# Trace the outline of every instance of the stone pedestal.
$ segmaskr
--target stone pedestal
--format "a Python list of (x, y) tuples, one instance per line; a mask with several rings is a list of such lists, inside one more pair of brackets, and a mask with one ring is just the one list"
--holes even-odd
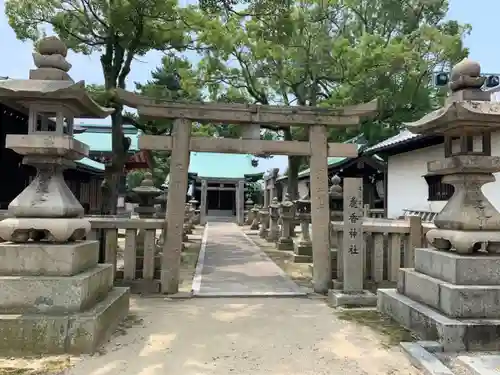
[(10, 242), (0, 243), (0, 353), (16, 355), (73, 353), (71, 354), (92, 353), (112, 335), (119, 321), (128, 315), (129, 297), (128, 288), (113, 288), (113, 265), (98, 264), (98, 241), (80, 241), (66, 244), (55, 244), (33, 243), (15, 244)]
[(500, 255), (495, 254), (479, 256), (464, 255), (432, 249), (415, 249), (415, 269), (400, 269), (397, 289), (378, 289), (378, 309), (388, 315), (402, 325), (418, 333), (423, 339), (440, 341), (445, 350), (455, 351), (472, 350), (500, 350), (500, 278)]

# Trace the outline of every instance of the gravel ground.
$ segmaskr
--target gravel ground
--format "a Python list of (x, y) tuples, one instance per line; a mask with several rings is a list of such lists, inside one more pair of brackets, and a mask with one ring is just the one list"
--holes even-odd
[(122, 335), (115, 337), (102, 354), (75, 359), (75, 366), (66, 373), (72, 375), (166, 375), (225, 375), (229, 374), (318, 375), (324, 374), (375, 375), (415, 375), (420, 374), (410, 363), (398, 347), (388, 348), (383, 345), (378, 334), (365, 327), (337, 319), (332, 309), (319, 299), (294, 298), (223, 298), (179, 300), (168, 300), (161, 298), (133, 298), (132, 303), (132, 313), (143, 320), (131, 325)]

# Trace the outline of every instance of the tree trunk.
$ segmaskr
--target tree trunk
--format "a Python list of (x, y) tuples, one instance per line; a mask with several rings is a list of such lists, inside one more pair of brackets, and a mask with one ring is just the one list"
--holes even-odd
[[(289, 155), (288, 158), (287, 184), (287, 192), (291, 200), (295, 200), (300, 199), (299, 195), (298, 186), (298, 176), (300, 165), (302, 161), (302, 157), (298, 155)], [(284, 137), (286, 141), (292, 141), (291, 129), (284, 130)]]
[(111, 115), (112, 127), (112, 156), (110, 164), (106, 165), (105, 176), (102, 187), (102, 214), (109, 215), (116, 215), (117, 211), (118, 190), (120, 179), (124, 172), (124, 166), (126, 161), (127, 153), (124, 146), (124, 136), (122, 126), (123, 121), (122, 114), (122, 107), (119, 105), (115, 105), (115, 112)]

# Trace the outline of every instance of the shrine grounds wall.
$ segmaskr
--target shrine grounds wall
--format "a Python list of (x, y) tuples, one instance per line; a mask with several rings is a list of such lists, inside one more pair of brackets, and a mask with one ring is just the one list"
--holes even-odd
[[(441, 144), (433, 146), (419, 149), (391, 156), (388, 157), (387, 172), (387, 214), (389, 218), (396, 218), (403, 214), (404, 209), (433, 211), (438, 213), (444, 207), (447, 201), (428, 201), (428, 184), (423, 176), (427, 174), (427, 162), (444, 158), (444, 145)], [(483, 191), (495, 207), (500, 209), (500, 173), (495, 173), (496, 182), (484, 185)], [(496, 132), (492, 134), (492, 156), (500, 156), (500, 132)]]

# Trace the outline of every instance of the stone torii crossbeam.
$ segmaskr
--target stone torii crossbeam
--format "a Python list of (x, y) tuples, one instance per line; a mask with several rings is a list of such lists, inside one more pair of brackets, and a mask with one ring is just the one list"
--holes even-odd
[[(329, 212), (327, 162), (327, 157), (356, 157), (358, 153), (356, 144), (327, 143), (327, 127), (339, 127), (344, 128), (358, 125), (361, 118), (374, 115), (377, 110), (377, 101), (342, 108), (292, 107), (260, 105), (201, 103), (185, 103), (166, 101), (140, 96), (118, 88), (115, 98), (123, 104), (136, 109), (141, 117), (148, 120), (165, 119), (173, 119), (174, 123), (171, 136), (142, 135), (139, 139), (139, 148), (147, 150), (171, 151), (171, 170), (166, 219), (168, 223), (167, 236), (164, 246), (161, 277), (162, 293), (173, 294), (178, 292), (180, 262), (181, 258), (184, 203), (188, 180), (189, 156), (191, 151), (205, 152), (284, 155), (301, 155), (310, 156), (311, 182), (311, 196), (313, 244), (314, 290), (318, 293), (327, 293), (331, 282), (331, 268), (329, 242)], [(236, 124), (246, 127), (242, 139), (191, 137), (191, 125), (192, 121)], [(309, 126), (309, 141), (273, 141), (260, 139), (260, 125), (299, 126)]]

